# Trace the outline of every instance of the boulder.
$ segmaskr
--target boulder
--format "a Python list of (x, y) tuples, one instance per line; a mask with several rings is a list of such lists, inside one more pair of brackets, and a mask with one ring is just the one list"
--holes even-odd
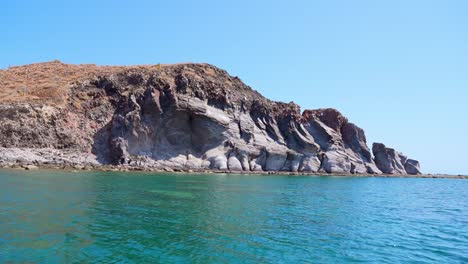
[(223, 155), (215, 157), (213, 160), (212, 160), (210, 168), (212, 169), (221, 170), (227, 170), (228, 168), (227, 162), (227, 158)]
[(242, 171), (243, 169), (241, 162), (239, 160), (234, 153), (231, 153), (228, 160), (228, 165), (227, 165), (229, 170), (232, 171)]
[(406, 160), (405, 169), (407, 173), (412, 175), (421, 174), (420, 168), (420, 164), (419, 161), (411, 159)]
[(316, 154), (306, 154), (303, 159), (299, 168), (299, 171), (304, 172), (312, 172), (312, 173), (316, 172), (320, 169), (321, 163), (319, 159)]

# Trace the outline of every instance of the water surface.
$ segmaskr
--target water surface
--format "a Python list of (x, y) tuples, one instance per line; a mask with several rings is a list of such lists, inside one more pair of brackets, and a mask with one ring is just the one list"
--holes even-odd
[(468, 180), (399, 178), (375, 178), (221, 175), (156, 175), (131, 173), (24, 171), (0, 170), (0, 262), (55, 263), (284, 263), (468, 263)]

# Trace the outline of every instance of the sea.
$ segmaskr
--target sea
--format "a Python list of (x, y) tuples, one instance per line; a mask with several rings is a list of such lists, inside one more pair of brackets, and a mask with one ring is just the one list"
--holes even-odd
[(468, 180), (458, 179), (310, 176), (208, 174), (159, 174), (127, 172), (88, 172), (0, 170), (0, 263), (468, 263)]

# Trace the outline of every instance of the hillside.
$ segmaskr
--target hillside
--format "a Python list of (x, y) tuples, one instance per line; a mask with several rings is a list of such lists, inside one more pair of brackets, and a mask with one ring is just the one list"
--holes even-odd
[(374, 144), (371, 152), (367, 144), (364, 131), (333, 108), (300, 111), (300, 107), (293, 103), (272, 102), (223, 70), (208, 64), (188, 63), (165, 65), (124, 66), (69, 65), (56, 61), (8, 68), (0, 73), (0, 163), (53, 164), (72, 166), (97, 166), (112, 164), (123, 168), (199, 170), (263, 172), (268, 171), (284, 171), (309, 173), (376, 174), (420, 174), (419, 163), (382, 144)]

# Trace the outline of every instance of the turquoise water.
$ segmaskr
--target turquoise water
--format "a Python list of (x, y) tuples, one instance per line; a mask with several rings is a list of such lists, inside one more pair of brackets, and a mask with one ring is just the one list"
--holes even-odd
[(93, 172), (77, 173), (38, 171), (16, 171), (0, 170), (0, 263), (229, 263), (468, 263), (468, 180), (380, 178), (212, 175), (160, 175)]

